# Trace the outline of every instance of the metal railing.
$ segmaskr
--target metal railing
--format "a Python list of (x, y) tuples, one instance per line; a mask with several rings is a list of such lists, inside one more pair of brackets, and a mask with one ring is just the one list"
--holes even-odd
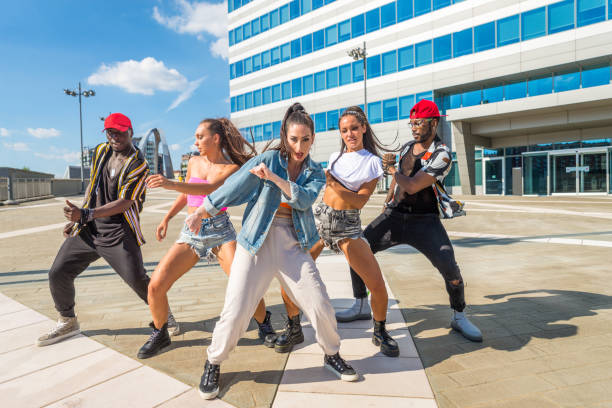
[(15, 178), (10, 180), (10, 182), (7, 199), (12, 200), (28, 199), (31, 198), (51, 195), (51, 179), (47, 178)]

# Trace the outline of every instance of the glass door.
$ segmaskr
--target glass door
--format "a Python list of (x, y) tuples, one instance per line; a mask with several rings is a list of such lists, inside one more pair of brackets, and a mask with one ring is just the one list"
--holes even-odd
[(548, 157), (548, 153), (539, 153), (535, 154), (523, 154), (523, 195), (547, 195), (548, 191), (547, 187), (548, 183), (548, 169), (547, 165)]
[(577, 193), (577, 154), (573, 152), (569, 154), (550, 155), (551, 190), (551, 194), (568, 193)]
[(597, 152), (579, 153), (580, 165), (578, 168), (580, 191), (582, 193), (605, 193), (607, 190), (607, 180), (606, 152)]
[(503, 158), (491, 158), (484, 160), (484, 181), (485, 179), (484, 188), (484, 194), (503, 195), (504, 189), (503, 175), (504, 173), (504, 163)]

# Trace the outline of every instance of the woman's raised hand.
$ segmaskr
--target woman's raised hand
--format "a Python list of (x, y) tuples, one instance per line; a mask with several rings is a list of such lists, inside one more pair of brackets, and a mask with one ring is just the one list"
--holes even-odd
[(152, 174), (154, 175), (149, 175), (146, 180), (147, 187), (150, 188), (156, 188), (160, 187), (165, 188), (170, 185), (171, 182), (161, 174)]
[(273, 177), (274, 173), (269, 169), (265, 163), (260, 163), (260, 164), (256, 166), (249, 170), (251, 173), (264, 180), (269, 180)]

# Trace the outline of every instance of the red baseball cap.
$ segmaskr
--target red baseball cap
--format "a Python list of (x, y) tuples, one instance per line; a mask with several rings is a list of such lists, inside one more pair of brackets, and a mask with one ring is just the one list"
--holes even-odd
[(432, 118), (443, 116), (447, 115), (440, 115), (437, 105), (432, 101), (426, 99), (422, 99), (413, 106), (410, 112), (410, 119)]
[(126, 116), (120, 113), (112, 113), (105, 119), (104, 124), (104, 130), (111, 128), (116, 129), (122, 132), (124, 132), (132, 128), (131, 120)]

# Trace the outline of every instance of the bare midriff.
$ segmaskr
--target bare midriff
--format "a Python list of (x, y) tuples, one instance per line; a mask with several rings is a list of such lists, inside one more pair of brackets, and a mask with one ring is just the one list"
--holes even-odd
[(333, 185), (328, 184), (325, 189), (323, 198), (323, 202), (327, 205), (333, 209), (338, 210), (342, 210), (361, 209), (349, 203), (344, 201), (335, 189)]

